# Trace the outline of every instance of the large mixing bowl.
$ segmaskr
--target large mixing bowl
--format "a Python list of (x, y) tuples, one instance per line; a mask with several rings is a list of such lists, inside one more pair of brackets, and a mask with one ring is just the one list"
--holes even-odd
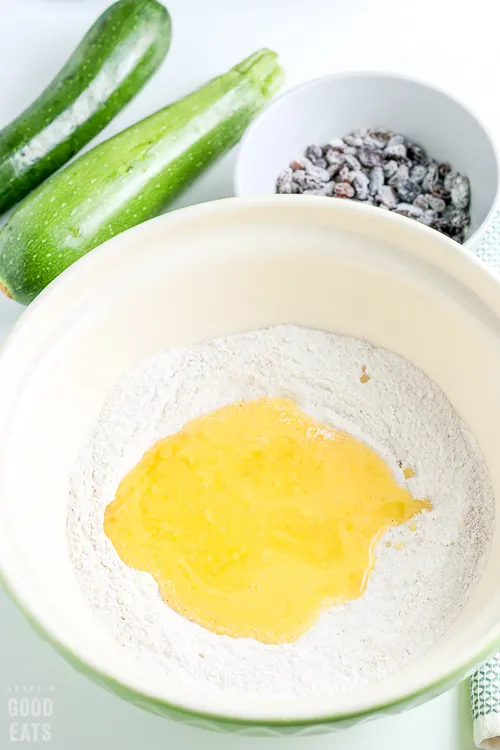
[(467, 605), (449, 631), (426, 653), (383, 681), (333, 696), (285, 700), (222, 694), (197, 684), (181, 684), (167, 676), (154, 679), (116, 644), (82, 595), (70, 565), (65, 534), (68, 474), (107, 393), (122, 373), (142, 357), (170, 346), (188, 344), (215, 336), (282, 323), (293, 323), (364, 338), (409, 359), (440, 385), (477, 438), (490, 471), (498, 504), (500, 496), (500, 283), (471, 254), (443, 236), (413, 221), (352, 202), (300, 196), (272, 196), (216, 202), (172, 213), (125, 232), (80, 261), (59, 277), (26, 311), (2, 351), (0, 366), (0, 562), (5, 584), (37, 629), (78, 669), (125, 699), (152, 711), (204, 727), (258, 733), (300, 733), (337, 728), (370, 716), (399, 711), (433, 696), (460, 680), (494, 649), (500, 640), (500, 532), (497, 528), (487, 566)]

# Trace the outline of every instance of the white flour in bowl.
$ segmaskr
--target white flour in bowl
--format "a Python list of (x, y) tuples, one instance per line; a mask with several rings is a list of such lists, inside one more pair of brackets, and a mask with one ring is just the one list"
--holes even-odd
[[(354, 339), (292, 326), (282, 326), (236, 335), (154, 355), (127, 373), (111, 393), (71, 476), (67, 530), (70, 556), (80, 585), (89, 602), (111, 630), (118, 642), (151, 669), (162, 669), (173, 678), (230, 692), (275, 696), (330, 694), (385, 677), (423, 652), (441, 636), (460, 613), (482, 569), (489, 548), (494, 522), (493, 494), (487, 470), (475, 440), (440, 389), (418, 369), (399, 356)], [(315, 418), (332, 423), (365, 440), (387, 460), (401, 484), (406, 485), (415, 497), (430, 499), (434, 509), (417, 517), (415, 532), (407, 525), (391, 530), (377, 546), (376, 565), (362, 598), (324, 611), (317, 623), (295, 643), (275, 645), (217, 635), (182, 617), (165, 604), (151, 575), (126, 567), (103, 532), (104, 511), (122, 478), (156, 441), (179, 430), (188, 420), (232, 402), (262, 396), (287, 396)], [(406, 482), (400, 466), (411, 466), (416, 475)], [(363, 365), (370, 380), (361, 383)]]

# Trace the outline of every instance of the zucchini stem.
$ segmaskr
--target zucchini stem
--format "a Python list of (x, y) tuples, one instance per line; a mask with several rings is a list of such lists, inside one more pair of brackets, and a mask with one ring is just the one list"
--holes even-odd
[(237, 72), (253, 80), (257, 85), (263, 96), (267, 99), (272, 97), (278, 90), (282, 84), (284, 79), (284, 73), (283, 69), (279, 63), (278, 55), (273, 51), (264, 48), (251, 55), (233, 68)]
[(2, 293), (9, 298), (12, 299), (12, 296), (8, 288), (5, 283), (1, 280), (0, 281), (0, 293)]

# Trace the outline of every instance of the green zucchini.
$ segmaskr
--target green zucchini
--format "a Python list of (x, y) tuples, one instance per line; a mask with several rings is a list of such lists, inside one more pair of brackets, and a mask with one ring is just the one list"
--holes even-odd
[(118, 0), (96, 21), (61, 71), (34, 103), (0, 133), (0, 213), (11, 207), (62, 166), (109, 123), (114, 116), (137, 94), (162, 63), (169, 49), (171, 37), (171, 22), (167, 9), (156, 0)]
[(44, 183), (20, 205), (0, 232), (0, 289), (18, 301), (28, 304), (51, 281), (70, 265), (98, 245), (117, 234), (156, 215), (209, 165), (237, 142), (254, 116), (282, 83), (282, 71), (275, 52), (261, 50), (193, 93), (161, 110), (84, 154)]

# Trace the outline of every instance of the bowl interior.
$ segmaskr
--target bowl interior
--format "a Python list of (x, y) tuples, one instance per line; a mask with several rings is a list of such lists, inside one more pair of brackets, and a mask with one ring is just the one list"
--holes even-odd
[(417, 364), (442, 387), (477, 437), (489, 466), (498, 501), (500, 494), (500, 401), (497, 396), (500, 366), (499, 285), (481, 265), (437, 233), (393, 215), (350, 202), (293, 196), (223, 201), (181, 211), (147, 223), (118, 237), (68, 270), (27, 310), (0, 358), (0, 562), (9, 587), (32, 616), (58, 641), (94, 668), (140, 692), (197, 711), (256, 720), (295, 720), (358, 711), (393, 702), (410, 692), (422, 691), (493, 646), (500, 630), (500, 592), (497, 585), (500, 562), (500, 530), (496, 530), (488, 567), (459, 619), (435, 647), (396, 674), (366, 688), (325, 698), (274, 701), (219, 694), (192, 684), (180, 685), (161, 673), (144, 669), (118, 647), (83, 598), (68, 560), (65, 532), (68, 473), (109, 390), (120, 375), (140, 358), (160, 349), (234, 332), (288, 322), (353, 335), (388, 348)]
[(322, 144), (362, 126), (382, 126), (404, 134), (422, 144), (434, 158), (446, 162), (469, 177), (471, 184), (471, 221), (469, 237), (479, 230), (495, 203), (498, 183), (498, 165), (494, 146), (480, 122), (464, 107), (446, 94), (418, 82), (390, 75), (352, 73), (318, 79), (291, 90), (269, 105), (249, 130), (241, 145), (235, 179), (236, 195), (274, 194), (277, 175), (294, 159), (303, 155), (306, 147), (313, 143)]

